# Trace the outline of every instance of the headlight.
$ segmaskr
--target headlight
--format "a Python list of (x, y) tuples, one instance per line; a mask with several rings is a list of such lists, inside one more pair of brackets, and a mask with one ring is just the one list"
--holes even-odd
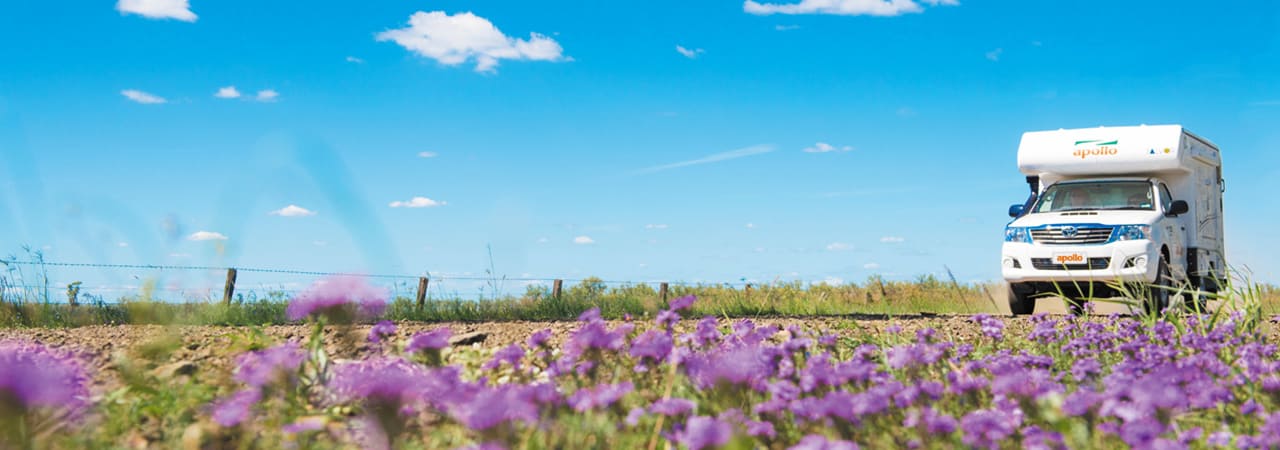
[(1150, 225), (1122, 225), (1117, 227), (1115, 231), (1116, 235), (1116, 240), (1121, 241), (1147, 239), (1150, 235)]
[(1031, 238), (1030, 233), (1026, 227), (1006, 227), (1005, 234), (1005, 242), (1016, 242), (1031, 243)]

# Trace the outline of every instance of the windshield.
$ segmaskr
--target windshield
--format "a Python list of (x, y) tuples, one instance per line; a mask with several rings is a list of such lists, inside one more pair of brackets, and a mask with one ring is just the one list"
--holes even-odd
[(1052, 185), (1045, 191), (1032, 211), (1038, 213), (1085, 210), (1154, 210), (1153, 192), (1151, 184), (1145, 181), (1106, 181), (1104, 182), (1068, 182)]

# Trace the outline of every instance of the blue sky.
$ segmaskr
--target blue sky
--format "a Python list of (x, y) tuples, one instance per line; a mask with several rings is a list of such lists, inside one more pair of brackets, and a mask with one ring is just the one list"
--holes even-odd
[[(1026, 196), (1014, 155), (1023, 131), (1094, 126), (1178, 123), (1220, 145), (1225, 161), (1228, 258), (1262, 281), (1279, 281), (1272, 195), (1280, 185), (1280, 6), (1266, 0), (1206, 6), (1201, 2), (836, 0), (819, 1), (577, 2), (432, 1), (306, 2), (126, 0), (113, 3), (18, 1), (0, 17), (0, 175), (0, 250), (16, 253), (22, 244), (45, 249), (48, 260), (97, 263), (222, 265), (407, 274), (484, 275), (491, 246), (496, 272), (511, 277), (694, 281), (863, 280), (872, 273), (905, 280), (950, 267), (961, 280), (996, 280), (1005, 208)], [(54, 280), (88, 279), (105, 286), (136, 284), (135, 272), (61, 270)], [(189, 274), (170, 284), (212, 285), (220, 274)], [(258, 273), (250, 282), (288, 282)], [(453, 288), (468, 295), (475, 287), (458, 282)]]

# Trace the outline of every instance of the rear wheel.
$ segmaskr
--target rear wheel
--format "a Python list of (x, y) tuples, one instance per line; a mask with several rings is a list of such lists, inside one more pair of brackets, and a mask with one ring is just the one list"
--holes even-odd
[(1170, 286), (1173, 284), (1168, 261), (1166, 256), (1162, 254), (1159, 260), (1156, 280), (1147, 287), (1146, 297), (1144, 305), (1145, 312), (1149, 315), (1157, 315), (1162, 313), (1169, 306), (1170, 294)]
[(1028, 315), (1033, 313), (1035, 304), (1034, 292), (1022, 289), (1016, 284), (1010, 284), (1008, 290), (1008, 301), (1011, 313), (1016, 316), (1023, 315)]

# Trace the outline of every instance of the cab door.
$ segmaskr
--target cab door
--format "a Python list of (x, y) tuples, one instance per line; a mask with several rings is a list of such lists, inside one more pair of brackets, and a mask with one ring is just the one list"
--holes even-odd
[(1157, 186), (1162, 217), (1154, 224), (1158, 229), (1164, 245), (1168, 247), (1169, 255), (1170, 274), (1177, 280), (1188, 280), (1188, 275), (1186, 271), (1186, 252), (1185, 237), (1186, 231), (1182, 217), (1171, 217), (1165, 214), (1171, 207), (1173, 199), (1168, 188), (1165, 183), (1159, 182)]

